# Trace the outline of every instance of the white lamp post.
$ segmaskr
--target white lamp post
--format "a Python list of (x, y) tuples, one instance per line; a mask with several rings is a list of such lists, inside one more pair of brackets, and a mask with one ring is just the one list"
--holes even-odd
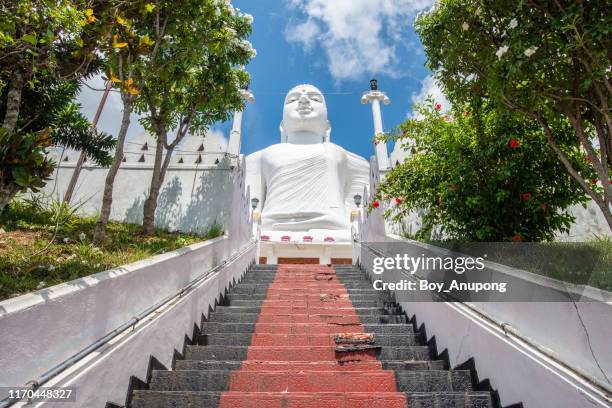
[[(363, 93), (361, 100), (361, 104), (371, 103), (372, 107), (373, 118), (375, 135), (377, 136), (383, 133), (383, 125), (380, 104), (381, 100), (387, 106), (390, 102), (390, 100), (384, 92), (378, 90), (377, 80), (373, 79), (370, 82), (370, 90)], [(390, 162), (387, 150), (387, 146), (386, 143), (381, 141), (376, 144), (375, 149), (379, 171), (387, 171), (390, 167)]]

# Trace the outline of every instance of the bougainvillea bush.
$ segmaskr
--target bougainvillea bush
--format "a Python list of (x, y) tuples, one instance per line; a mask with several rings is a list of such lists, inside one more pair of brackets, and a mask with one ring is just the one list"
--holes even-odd
[[(391, 170), (379, 187), (375, 200), (390, 201), (385, 215), (400, 220), (413, 210), (421, 210), (423, 214), (423, 227), (417, 234), (417, 238), (429, 238), (432, 231), (442, 238), (472, 241), (550, 241), (556, 232), (567, 231), (574, 219), (566, 210), (570, 205), (586, 202), (586, 196), (576, 181), (568, 174), (548, 146), (540, 127), (536, 124), (512, 114), (497, 113), (486, 101), (453, 108), (452, 112), (441, 111), (434, 100), (428, 100), (425, 104), (416, 106), (417, 116), (401, 124), (395, 137), (410, 153), (404, 162)], [(566, 148), (575, 167), (589, 171), (587, 156), (580, 152), (578, 145), (571, 146), (571, 138), (567, 138)], [(562, 134), (571, 132), (570, 125), (555, 130), (563, 141)]]

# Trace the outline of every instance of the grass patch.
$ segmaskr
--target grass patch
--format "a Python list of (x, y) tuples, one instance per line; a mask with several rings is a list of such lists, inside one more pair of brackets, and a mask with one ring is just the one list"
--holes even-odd
[(59, 203), (43, 204), (37, 200), (28, 201), (14, 200), (0, 216), (0, 225), (4, 231), (0, 235), (0, 300), (75, 279), (183, 247), (191, 244), (223, 235), (223, 228), (216, 222), (204, 236), (156, 230), (153, 236), (146, 237), (142, 236), (140, 226), (126, 223), (110, 222), (107, 227), (107, 239), (103, 244), (96, 246), (91, 242), (97, 218), (76, 216), (73, 209)]

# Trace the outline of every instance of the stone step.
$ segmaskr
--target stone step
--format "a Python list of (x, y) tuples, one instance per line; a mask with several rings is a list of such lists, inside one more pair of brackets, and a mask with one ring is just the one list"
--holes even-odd
[(337, 360), (344, 361), (348, 359), (371, 360), (377, 358), (382, 361), (389, 360), (430, 360), (430, 350), (428, 346), (383, 346), (377, 349), (354, 352), (336, 352), (334, 347), (309, 346), (305, 347), (296, 346), (286, 347), (280, 346), (274, 347), (244, 346), (223, 346), (211, 345), (207, 346), (189, 345), (185, 347), (185, 359), (195, 360), (241, 361), (247, 359), (247, 352), (249, 360), (276, 361), (332, 361)]
[[(288, 334), (319, 334), (323, 333), (332, 334), (340, 332), (370, 332), (380, 334), (413, 334), (414, 330), (413, 326), (409, 324), (362, 324), (330, 326), (326, 324), (312, 324), (270, 323), (265, 324), (257, 324), (257, 333)], [(203, 334), (224, 333), (253, 333), (255, 329), (255, 322), (247, 323), (240, 323), (206, 322), (202, 324), (201, 330)]]
[[(261, 371), (195, 371), (182, 370), (180, 371), (153, 371), (150, 386), (150, 390), (165, 391), (225, 391), (231, 386), (232, 392), (380, 392), (396, 391), (396, 380), (392, 371), (318, 371), (314, 372), (302, 371), (277, 371), (273, 372)], [(420, 383), (412, 385), (412, 388), (424, 391), (431, 391), (452, 390), (453, 384), (446, 372), (432, 371), (427, 371), (425, 375), (414, 379)], [(431, 384), (431, 390), (426, 388)]]
[(252, 361), (228, 361), (206, 360), (176, 360), (174, 370), (230, 370), (235, 371), (240, 369), (244, 370), (261, 371), (288, 371), (292, 370), (299, 371), (358, 371), (375, 369), (396, 370), (445, 370), (445, 363), (443, 360), (413, 361), (388, 360), (383, 362), (377, 360), (363, 361), (355, 361), (348, 363), (339, 363), (335, 361), (303, 362)]
[(297, 306), (308, 305), (308, 306), (315, 305), (321, 305), (329, 307), (337, 307), (334, 305), (350, 305), (356, 308), (368, 308), (375, 307), (382, 308), (395, 307), (398, 305), (394, 302), (378, 300), (374, 300), (352, 301), (348, 298), (343, 300), (328, 301), (314, 300), (316, 301), (298, 300), (300, 301), (290, 300), (234, 300), (227, 306), (252, 307), (258, 307), (262, 305), (278, 306), (279, 307)]
[(209, 317), (208, 322), (243, 323), (252, 323), (256, 322), (267, 323), (325, 323), (337, 325), (355, 324), (359, 323), (368, 324), (393, 323), (391, 324), (404, 323), (408, 323), (405, 315), (384, 315), (380, 314), (374, 315), (350, 315), (332, 314), (336, 312), (332, 311), (325, 314), (284, 314), (230, 313), (213, 312)]
[(393, 306), (389, 307), (366, 307), (358, 308), (348, 304), (340, 306), (335, 305), (328, 302), (320, 302), (319, 304), (304, 306), (300, 305), (292, 306), (274, 306), (266, 304), (261, 306), (218, 306), (213, 313), (233, 313), (244, 314), (248, 313), (275, 314), (335, 314), (334, 311), (344, 315), (348, 312), (354, 312), (360, 315), (397, 315), (401, 314), (401, 308)]
[[(258, 293), (251, 294), (247, 293), (232, 293), (228, 294), (227, 298), (229, 301), (236, 300), (261, 300), (265, 299), (272, 300), (292, 300), (290, 299), (298, 300), (303, 299), (316, 300), (320, 300), (320, 295), (324, 294), (337, 293), (333, 291), (327, 291), (315, 294), (297, 293), (276, 294)], [(386, 301), (390, 302), (395, 300), (394, 299), (391, 294), (384, 292), (378, 292), (374, 293), (368, 293), (364, 294), (354, 293), (350, 293), (350, 300), (355, 301), (367, 300), (370, 301)]]
[(411, 408), (444, 408), (448, 407), (457, 408), (493, 408), (493, 402), (490, 393), (486, 392), (482, 392), (468, 391), (470, 392), (421, 393), (406, 393), (407, 402), (407, 406)]
[[(223, 397), (223, 407), (242, 408), (252, 408), (262, 406), (269, 408), (300, 407), (316, 408), (321, 407), (347, 407), (350, 402), (357, 403), (362, 407), (391, 408), (409, 407), (414, 408), (489, 408), (493, 406), (490, 394), (485, 392), (421, 393), (318, 393), (256, 393), (224, 392)], [(138, 390), (133, 392), (132, 408), (169, 408), (218, 407), (221, 401), (221, 392), (161, 391)]]
[[(235, 346), (239, 345), (244, 346), (252, 345), (265, 346), (335, 346), (334, 334), (303, 335), (299, 334), (261, 334), (239, 333), (218, 333), (216, 334), (205, 334), (199, 335), (197, 341), (199, 345), (230, 345)], [(389, 334), (376, 334), (374, 337), (374, 344), (378, 346), (405, 346), (424, 345), (423, 338), (420, 334), (401, 335)]]
[(404, 370), (395, 372), (397, 386), (399, 391), (411, 393), (414, 392), (445, 392), (472, 391), (471, 371), (467, 370), (432, 370), (414, 371)]
[(309, 283), (308, 284), (298, 285), (287, 284), (282, 286), (256, 285), (246, 285), (238, 284), (236, 287), (232, 288), (232, 293), (239, 294), (243, 293), (252, 294), (280, 294), (291, 295), (298, 291), (304, 292), (306, 294), (335, 293), (337, 292), (344, 293), (353, 293), (357, 294), (364, 293), (372, 293), (377, 294), (381, 291), (376, 291), (370, 284), (366, 284), (354, 287), (349, 285), (329, 283), (325, 284)]
[[(223, 361), (177, 360), (175, 364), (174, 370), (235, 370), (239, 369), (253, 371), (354, 371), (358, 371), (378, 369), (382, 369), (383, 363), (377, 360), (361, 361), (356, 361), (348, 363), (340, 363), (336, 361), (297, 362), (271, 361)], [(428, 369), (428, 362), (405, 362), (407, 363), (414, 363), (416, 367), (426, 367), (418, 369)], [(398, 364), (404, 362), (397, 362)]]
[(233, 371), (241, 369), (243, 366), (244, 362), (238, 361), (204, 360), (175, 360), (174, 371), (183, 370), (222, 370)]
[(445, 370), (445, 362), (442, 360), (409, 361), (396, 360), (387, 360), (382, 362), (382, 368), (386, 370), (396, 370), (394, 371), (403, 370), (419, 371), (422, 370)]

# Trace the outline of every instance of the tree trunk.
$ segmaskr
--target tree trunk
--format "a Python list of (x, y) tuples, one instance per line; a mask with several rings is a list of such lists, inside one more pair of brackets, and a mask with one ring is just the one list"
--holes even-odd
[[(69, 204), (72, 198), (73, 193), (81, 171), (83, 165), (86, 159), (86, 155), (84, 151), (81, 153), (77, 162), (63, 200)], [(108, 80), (105, 85), (105, 89), (100, 101), (96, 112), (91, 124), (92, 129), (95, 131), (97, 127), (98, 122), (112, 86), (113, 82)]]
[(20, 189), (18, 186), (11, 182), (7, 182), (6, 180), (0, 180), (0, 214), (3, 212), (6, 206), (14, 197)]
[(162, 164), (162, 155), (165, 148), (162, 140), (158, 136), (155, 165), (149, 195), (145, 202), (143, 216), (143, 235), (151, 235), (154, 230), (154, 218), (158, 203), (159, 194), (164, 181), (167, 170), (170, 163), (173, 151), (173, 148), (167, 149), (166, 154)]
[(154, 228), (155, 212), (157, 205), (157, 201), (163, 178), (161, 178), (162, 162), (164, 147), (162, 137), (165, 136), (158, 131), (157, 138), (154, 164), (149, 191), (149, 194), (144, 204), (143, 215), (143, 235), (152, 235)]
[(102, 205), (99, 218), (96, 225), (93, 239), (94, 243), (100, 243), (104, 240), (106, 233), (106, 226), (110, 218), (111, 208), (113, 197), (113, 191), (115, 178), (123, 159), (124, 144), (126, 136), (130, 123), (130, 116), (132, 108), (132, 103), (130, 97), (123, 97), (123, 106), (124, 104), (121, 126), (118, 136), (115, 154), (113, 162), (106, 177)]
[(12, 73), (12, 77), (9, 84), (9, 88), (7, 96), (6, 109), (3, 126), (9, 135), (11, 135), (15, 132), (19, 116), (20, 107), (24, 81), (23, 73), (18, 69)]

